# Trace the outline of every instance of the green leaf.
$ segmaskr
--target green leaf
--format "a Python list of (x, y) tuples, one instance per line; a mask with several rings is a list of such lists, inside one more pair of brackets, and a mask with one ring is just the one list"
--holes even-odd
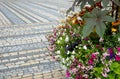
[(104, 7), (108, 7), (106, 6), (110, 3), (109, 2), (108, 0), (103, 0), (102, 2)]
[(86, 24), (83, 28), (82, 35), (83, 33), (83, 38), (90, 34), (93, 30), (94, 27), (96, 23), (95, 24), (95, 19), (91, 18), (87, 18), (89, 19), (86, 19)]
[(115, 73), (111, 72), (113, 73), (109, 73), (108, 75), (109, 79), (115, 79)]
[(120, 79), (120, 75), (117, 75), (117, 79)]
[(115, 19), (109, 16), (104, 16), (103, 19), (103, 21), (112, 22), (116, 21), (115, 20)]
[(116, 5), (120, 6), (120, 1), (118, 0), (113, 0), (113, 1)]
[(98, 67), (94, 68), (95, 71), (100, 74), (102, 71), (102, 67)]
[(93, 30), (94, 26), (86, 25), (83, 27), (83, 29), (82, 33), (83, 37), (84, 38), (90, 34)]
[(95, 0), (95, 3), (102, 1), (100, 0)]
[(91, 13), (90, 12), (86, 13), (83, 17), (85, 19), (94, 17), (95, 16)]
[(113, 70), (115, 73), (120, 75), (120, 66), (117, 68), (116, 68)]
[(116, 68), (120, 67), (120, 64), (117, 62), (113, 62), (111, 65), (112, 68)]
[[(99, 9), (94, 8), (96, 9), (92, 9), (94, 10), (91, 12), (89, 12), (83, 16), (84, 20), (85, 20), (87, 25), (92, 26), (96, 26), (96, 28), (95, 28), (97, 33), (100, 37), (103, 37), (104, 33), (105, 33), (106, 27), (104, 23), (106, 21), (107, 22), (111, 22), (112, 21), (113, 23), (114, 19), (107, 15), (108, 11), (106, 10), (103, 11)], [(84, 37), (92, 32), (91, 30), (95, 27), (90, 28), (90, 27), (88, 28), (89, 27), (85, 27), (83, 28), (84, 32), (83, 30), (83, 35)], [(87, 32), (88, 31), (88, 33), (84, 33)], [(90, 29), (90, 32), (89, 30)], [(84, 36), (84, 34), (85, 34), (85, 35)]]
[(88, 4), (93, 5), (96, 3), (92, 0), (88, 0)]
[(103, 37), (104, 33), (106, 29), (106, 27), (104, 23), (102, 22), (98, 23), (96, 23), (96, 30), (97, 34), (101, 37)]

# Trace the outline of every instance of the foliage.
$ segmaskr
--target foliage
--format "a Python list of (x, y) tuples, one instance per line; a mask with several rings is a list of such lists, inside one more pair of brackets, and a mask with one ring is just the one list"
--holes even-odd
[[(72, 7), (75, 5), (77, 5), (81, 6), (81, 11), (74, 13), (76, 12), (73, 12), (69, 13), (65, 20), (62, 21), (61, 24), (54, 28), (52, 33), (47, 36), (49, 43), (48, 49), (53, 57), (55, 59), (59, 61), (67, 68), (66, 72), (66, 76), (68, 77), (72, 77), (74, 79), (119, 79), (120, 73), (120, 22), (119, 8), (118, 4), (120, 1), (118, 0), (75, 0), (75, 1)], [(113, 7), (116, 7), (116, 9), (113, 9)], [(89, 6), (85, 4), (87, 4), (88, 2)]]

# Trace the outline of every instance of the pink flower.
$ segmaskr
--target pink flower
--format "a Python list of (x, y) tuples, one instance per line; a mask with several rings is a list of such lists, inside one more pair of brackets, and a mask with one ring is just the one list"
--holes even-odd
[(120, 47), (117, 47), (118, 52), (120, 52)]
[(103, 42), (103, 40), (105, 39), (101, 38), (100, 37), (99, 42)]
[(82, 69), (84, 70), (85, 68), (84, 64), (81, 68)]
[(102, 76), (105, 77), (109, 76), (106, 74), (108, 73), (103, 72), (102, 71)]
[(91, 55), (92, 59), (96, 59), (97, 57), (95, 53), (92, 53), (92, 57)]
[(83, 79), (83, 77), (82, 76), (78, 74), (75, 79)]
[(66, 70), (66, 77), (69, 78), (70, 76), (70, 74), (68, 70)]
[(104, 58), (105, 57), (109, 56), (109, 54), (105, 52), (106, 53), (103, 53)]
[(55, 50), (56, 46), (54, 45), (52, 45), (48, 47), (48, 49), (51, 53), (52, 52)]
[(81, 66), (80, 62), (77, 67), (80, 68)]
[(88, 74), (84, 74), (83, 76), (84, 78), (88, 78)]
[(99, 43), (97, 46), (96, 44), (96, 48), (99, 48), (100, 47)]
[(116, 61), (120, 61), (120, 56), (118, 55), (116, 55), (115, 58)]
[(110, 72), (110, 69), (109, 68), (105, 68), (106, 73), (107, 72)]
[(92, 65), (93, 64), (93, 60), (91, 58), (88, 62), (88, 64)]
[(75, 75), (77, 71), (77, 70), (78, 69), (74, 68), (71, 70)]

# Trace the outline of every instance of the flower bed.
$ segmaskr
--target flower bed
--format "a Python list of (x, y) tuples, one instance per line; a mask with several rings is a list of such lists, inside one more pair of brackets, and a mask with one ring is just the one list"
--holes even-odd
[[(83, 5), (83, 0), (78, 0), (79, 2), (82, 9), (81, 10), (81, 11), (74, 13), (75, 12), (69, 13), (69, 14), (64, 21), (63, 20), (59, 26), (58, 24), (58, 27), (53, 29), (53, 32), (47, 36), (48, 40), (50, 43), (49, 47), (48, 45), (48, 49), (50, 52), (52, 57), (58, 61), (59, 61), (67, 68), (66, 72), (66, 76), (68, 77), (72, 77), (74, 79), (120, 79), (120, 18), (119, 20), (120, 15), (116, 14), (117, 13), (112, 14), (113, 9), (111, 9), (107, 10), (108, 8), (108, 6), (105, 5), (104, 5), (106, 0), (97, 0), (93, 1), (91, 0), (92, 3), (89, 2), (89, 0), (84, 0), (90, 4), (90, 6)], [(114, 3), (114, 6), (118, 7), (118, 5), (117, 0), (111, 2)], [(111, 7), (113, 8), (113, 4), (112, 3), (109, 7)], [(74, 2), (77, 3), (78, 5), (78, 2)], [(105, 3), (108, 4), (110, 5), (109, 3)], [(111, 0), (107, 1), (110, 2), (110, 1)]]

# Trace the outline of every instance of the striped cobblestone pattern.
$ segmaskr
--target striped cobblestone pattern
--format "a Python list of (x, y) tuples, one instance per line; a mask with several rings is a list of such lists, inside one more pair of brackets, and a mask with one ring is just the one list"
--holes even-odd
[[(61, 17), (60, 13), (58, 13), (58, 9), (61, 7), (65, 7), (65, 5), (63, 5), (64, 0), (59, 1), (55, 0), (56, 1), (50, 0), (0, 0), (0, 79), (65, 79), (65, 73), (61, 66), (59, 62), (57, 62), (50, 57), (49, 54), (49, 53), (46, 47), (49, 44), (46, 38), (46, 35), (52, 31), (53, 27), (57, 25), (59, 23), (57, 22)], [(45, 2), (48, 1), (48, 3)]]

